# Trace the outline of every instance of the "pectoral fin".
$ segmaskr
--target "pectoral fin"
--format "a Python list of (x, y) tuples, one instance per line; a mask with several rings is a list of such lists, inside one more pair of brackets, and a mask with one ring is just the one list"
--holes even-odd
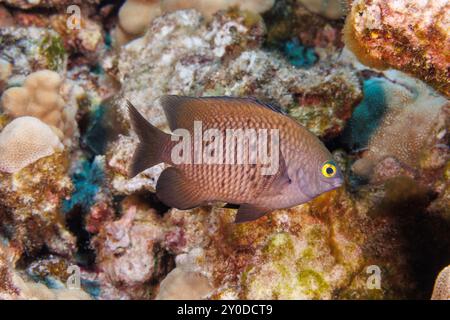
[(273, 210), (269, 208), (258, 207), (253, 205), (247, 204), (243, 204), (239, 208), (235, 218), (235, 223), (240, 223), (255, 220), (259, 218), (269, 212)]
[(282, 194), (286, 187), (290, 185), (293, 182), (289, 176), (284, 158), (280, 150), (279, 168), (277, 173), (266, 187), (264, 191), (258, 196), (259, 199), (274, 197)]

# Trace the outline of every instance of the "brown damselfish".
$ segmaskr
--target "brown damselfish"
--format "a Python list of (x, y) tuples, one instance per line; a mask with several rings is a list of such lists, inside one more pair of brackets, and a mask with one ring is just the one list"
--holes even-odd
[(253, 220), (275, 209), (289, 208), (309, 201), (323, 193), (339, 187), (343, 184), (343, 176), (328, 150), (319, 139), (296, 121), (283, 113), (281, 109), (273, 105), (261, 102), (253, 98), (221, 97), (191, 97), (170, 95), (160, 98), (172, 134), (165, 133), (149, 123), (128, 100), (128, 106), (132, 126), (140, 141), (134, 154), (129, 171), (130, 178), (159, 163), (165, 163), (171, 166), (164, 170), (157, 181), (156, 192), (158, 198), (168, 206), (184, 210), (217, 202), (239, 205), (235, 221), (242, 222)]

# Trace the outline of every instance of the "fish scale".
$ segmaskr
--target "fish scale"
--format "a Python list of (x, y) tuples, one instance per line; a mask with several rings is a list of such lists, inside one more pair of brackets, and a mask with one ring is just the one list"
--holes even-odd
[[(208, 164), (183, 164), (174, 166), (179, 168), (190, 181), (201, 189), (204, 196), (208, 201), (213, 200), (236, 203), (248, 202), (258, 196), (270, 183), (273, 177), (269, 176), (263, 176), (261, 172), (261, 165), (250, 165), (252, 164), (238, 165)], [(254, 118), (240, 118), (233, 115), (228, 118), (221, 116), (216, 116), (205, 122), (202, 122), (204, 131), (210, 128), (219, 129), (225, 138), (226, 129), (272, 129), (278, 127), (271, 125), (257, 116)], [(204, 142), (202, 148), (208, 143)], [(192, 156), (194, 152), (192, 148), (191, 152)], [(251, 121), (250, 126), (247, 120)], [(193, 131), (190, 131), (193, 137)], [(220, 188), (216, 186), (225, 186)], [(261, 178), (256, 177), (261, 176)]]

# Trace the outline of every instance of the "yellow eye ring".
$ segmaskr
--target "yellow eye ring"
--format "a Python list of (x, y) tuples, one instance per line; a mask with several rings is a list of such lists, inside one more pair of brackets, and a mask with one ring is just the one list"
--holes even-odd
[(335, 165), (329, 162), (326, 162), (322, 167), (321, 171), (323, 176), (328, 177), (326, 178), (330, 178), (332, 177), (336, 174), (337, 170)]

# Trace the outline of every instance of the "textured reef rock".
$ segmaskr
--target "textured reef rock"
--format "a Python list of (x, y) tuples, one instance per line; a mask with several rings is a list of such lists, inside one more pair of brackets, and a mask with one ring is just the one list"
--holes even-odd
[[(358, 79), (352, 69), (334, 62), (322, 62), (307, 70), (297, 69), (292, 66), (278, 54), (260, 49), (264, 35), (264, 25), (261, 19), (249, 14), (230, 11), (216, 15), (211, 22), (206, 23), (200, 14), (193, 10), (178, 11), (155, 19), (145, 36), (130, 43), (122, 49), (118, 63), (118, 77), (123, 86), (119, 95), (128, 99), (155, 125), (164, 130), (168, 129), (164, 114), (157, 98), (165, 94), (175, 94), (199, 96), (207, 95), (253, 96), (265, 101), (269, 99), (275, 101), (292, 116), (318, 136), (328, 138), (335, 136), (342, 130), (354, 107), (361, 98), (361, 91)], [(113, 175), (117, 176), (113, 181), (121, 181), (130, 160), (128, 156), (122, 166), (111, 166)], [(111, 154), (118, 160), (117, 154), (129, 155), (133, 147), (119, 141), (114, 146), (122, 145), (127, 151), (113, 147)], [(119, 110), (124, 126), (128, 126), (127, 121), (128, 115), (124, 104), (119, 100)], [(143, 180), (139, 175), (137, 181)]]
[[(337, 49), (343, 46), (341, 36), (343, 24), (343, 20), (339, 19), (330, 19), (321, 15), (319, 13), (325, 11), (328, 7), (334, 11), (335, 7), (336, 1), (308, 1), (286, 0), (279, 0), (270, 11), (265, 14), (266, 20), (268, 25), (267, 38), (268, 44), (278, 47), (282, 46), (285, 42), (295, 39), (301, 45), (312, 50), (322, 59), (328, 59), (337, 53)], [(336, 17), (339, 12), (333, 12), (332, 16)], [(308, 9), (313, 6), (313, 10)]]
[(262, 13), (270, 9), (274, 5), (274, 0), (249, 0), (245, 1), (231, 0), (165, 0), (161, 1), (153, 0), (127, 0), (120, 9), (119, 14), (119, 24), (115, 31), (116, 40), (120, 46), (134, 39), (143, 35), (154, 18), (164, 13), (172, 12), (184, 9), (194, 9), (198, 11), (208, 18), (218, 11), (227, 9), (233, 7), (238, 7), (242, 10), (247, 10), (253, 13)]
[(296, 0), (305, 6), (309, 10), (330, 19), (340, 19), (344, 14), (346, 10), (346, 0)]
[(79, 17), (69, 16), (64, 9), (62, 13), (56, 13), (49, 16), (43, 13), (22, 11), (14, 11), (13, 20), (15, 27), (29, 27), (50, 28), (57, 32), (61, 39), (60, 44), (65, 51), (74, 58), (70, 63), (86, 63), (91, 64), (96, 62), (104, 51), (103, 43), (104, 39), (103, 30), (101, 25), (98, 21), (88, 17), (83, 9)]
[(368, 66), (383, 69), (390, 67), (409, 73), (423, 80), (448, 97), (450, 97), (450, 84), (449, 80), (450, 60), (448, 53), (450, 49), (450, 3), (445, 0), (427, 1), (405, 0), (390, 1), (384, 0), (375, 0), (369, 1), (359, 0), (354, 2), (350, 13), (347, 17), (345, 35), (346, 43), (362, 62)]
[[(306, 71), (294, 68), (277, 54), (259, 49), (264, 35), (264, 26), (261, 20), (249, 20), (245, 13), (230, 12), (219, 15), (209, 24), (205, 23), (196, 11), (179, 11), (155, 20), (145, 36), (124, 47), (118, 62), (119, 78), (122, 84), (122, 94), (133, 101), (139, 110), (160, 128), (168, 128), (161, 109), (156, 99), (163, 94), (253, 96), (266, 100), (270, 99), (276, 101), (302, 124), (321, 137), (329, 137), (338, 134), (349, 117), (353, 107), (362, 96), (357, 77), (349, 68), (332, 63), (323, 63)], [(328, 114), (331, 120), (325, 123), (319, 120), (321, 114)], [(153, 61), (150, 65), (143, 61)], [(135, 59), (139, 56), (146, 59)], [(124, 105), (121, 110), (125, 111)]]
[(128, 179), (128, 170), (131, 160), (129, 155), (134, 153), (137, 143), (137, 138), (121, 135), (116, 141), (112, 143), (107, 154), (107, 172), (109, 175), (109, 183), (114, 194), (121, 195), (128, 195), (142, 191), (148, 191), (155, 192), (156, 186), (157, 178), (166, 167), (164, 164), (159, 164), (151, 168), (149, 168), (135, 177)]
[(60, 209), (63, 199), (71, 193), (72, 185), (68, 173), (68, 154), (59, 152), (50, 156), (40, 159), (17, 172), (11, 174), (7, 173), (0, 173), (0, 211), (1, 215), (0, 224), (2, 232), (24, 252), (30, 255), (36, 253), (45, 246), (50, 252), (70, 257), (75, 251), (75, 238), (66, 228)]
[(12, 67), (11, 76), (8, 81), (10, 84), (21, 83), (28, 74), (41, 69), (49, 69), (57, 72), (60, 74), (66, 70), (67, 55), (60, 37), (57, 33), (49, 29), (31, 27), (25, 28), (8, 27), (0, 29), (0, 59), (11, 64)]
[(160, 278), (167, 273), (166, 269), (170, 267), (164, 249), (159, 245), (165, 231), (157, 213), (135, 197), (125, 199), (122, 203), (122, 215), (120, 219), (103, 223), (93, 243), (97, 253), (97, 265), (106, 281), (119, 288), (131, 298), (150, 298), (153, 294), (151, 285), (153, 281)]
[(50, 288), (44, 284), (39, 282), (36, 282), (24, 272), (16, 270), (16, 263), (20, 255), (14, 247), (5, 245), (3, 239), (1, 239), (0, 246), (0, 300), (22, 299), (31, 300), (41, 299), (42, 300), (88, 300), (92, 298), (87, 293), (80, 289), (69, 288), (65, 287), (62, 283), (58, 285), (58, 288)]
[[(237, 298), (242, 299), (309, 299), (398, 297), (402, 287), (402, 281), (411, 281), (405, 271), (407, 264), (400, 250), (402, 243), (386, 244), (381, 252), (376, 246), (376, 242), (395, 233), (390, 220), (380, 219), (373, 221), (361, 207), (345, 192), (339, 190), (322, 196), (308, 204), (287, 210), (279, 210), (254, 222), (236, 225), (232, 223), (235, 210), (216, 208), (187, 211), (171, 210), (167, 216), (168, 222), (172, 226), (167, 233), (166, 244), (174, 253), (178, 253), (177, 261), (187, 256), (192, 256), (191, 263), (198, 271), (208, 276), (215, 289), (210, 297), (221, 299)], [(383, 271), (383, 279), (381, 289), (372, 289), (366, 285), (369, 276), (366, 272), (366, 267), (377, 264)]]

